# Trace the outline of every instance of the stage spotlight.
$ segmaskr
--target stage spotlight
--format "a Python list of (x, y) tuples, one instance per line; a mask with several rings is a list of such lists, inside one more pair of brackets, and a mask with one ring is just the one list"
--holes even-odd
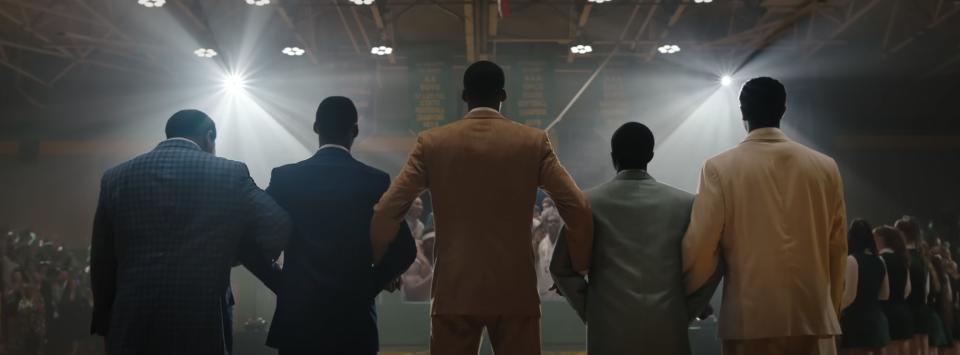
[(246, 0), (246, 3), (250, 5), (257, 6), (265, 6), (270, 4), (272, 0)]
[(196, 50), (195, 49), (194, 54), (202, 58), (211, 58), (218, 55), (218, 54), (215, 50), (207, 48), (200, 48)]
[(570, 49), (571, 53), (578, 54), (585, 54), (590, 53), (593, 51), (592, 46), (588, 45), (575, 45), (577, 46), (572, 46)]
[(244, 78), (241, 74), (235, 73), (227, 74), (223, 80), (223, 87), (227, 92), (234, 93), (242, 92), (246, 87), (246, 83)]
[(138, 0), (138, 3), (143, 6), (150, 8), (161, 7), (166, 3), (166, 0)]
[(677, 45), (667, 44), (669, 45), (664, 45), (657, 48), (658, 52), (662, 54), (673, 54), (678, 52), (682, 49)]
[(348, 0), (352, 3), (356, 5), (371, 5), (376, 1), (372, 0)]
[(287, 47), (282, 50), (282, 53), (287, 55), (290, 56), (301, 56), (305, 54), (305, 50), (298, 47)]
[(376, 46), (378, 47), (373, 47), (371, 50), (371, 54), (382, 56), (389, 55), (393, 53), (393, 48), (388, 46)]
[(721, 77), (720, 82), (722, 86), (728, 86), (732, 84), (733, 83), (733, 79), (732, 77), (728, 75), (725, 75)]

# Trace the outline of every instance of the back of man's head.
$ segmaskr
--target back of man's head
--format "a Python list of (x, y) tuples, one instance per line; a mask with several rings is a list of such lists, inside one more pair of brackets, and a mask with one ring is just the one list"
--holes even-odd
[(747, 81), (742, 87), (739, 98), (744, 120), (748, 121), (752, 127), (756, 128), (769, 127), (779, 127), (781, 119), (786, 109), (786, 90), (782, 83), (775, 79), (768, 77), (759, 77)]
[(635, 122), (627, 122), (620, 127), (615, 131), (611, 140), (611, 153), (615, 167), (618, 171), (634, 169), (646, 169), (648, 164), (652, 160), (654, 153), (655, 139), (653, 133), (648, 127), (641, 123)]
[(494, 63), (489, 61), (478, 61), (469, 66), (466, 70), (463, 77), (464, 99), (471, 101), (494, 101), (499, 102), (505, 100), (505, 74), (501, 67)]
[(348, 98), (340, 96), (331, 96), (323, 100), (319, 105), (316, 114), (314, 126), (314, 131), (325, 141), (330, 143), (350, 145), (357, 132), (358, 114), (356, 107), (352, 101)]
[(216, 129), (214, 121), (208, 115), (201, 111), (193, 109), (180, 110), (170, 117), (166, 124), (165, 131), (167, 139), (174, 138), (201, 139), (205, 137), (209, 132), (213, 132), (214, 138), (216, 134)]

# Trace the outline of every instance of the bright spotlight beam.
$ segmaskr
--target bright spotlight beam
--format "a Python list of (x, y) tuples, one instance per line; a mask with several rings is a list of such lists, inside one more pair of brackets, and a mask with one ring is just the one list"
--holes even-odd
[(241, 74), (235, 73), (230, 73), (232, 74), (227, 74), (223, 80), (223, 87), (227, 92), (234, 93), (239, 93), (245, 91), (246, 85), (245, 79)]
[(724, 86), (728, 86), (732, 84), (733, 83), (733, 79), (731, 76), (727, 75), (723, 75), (720, 80), (721, 85)]

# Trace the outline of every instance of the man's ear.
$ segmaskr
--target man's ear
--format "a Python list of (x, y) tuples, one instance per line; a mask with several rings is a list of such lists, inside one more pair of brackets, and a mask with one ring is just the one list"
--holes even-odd
[(466, 89), (462, 90), (462, 93), (461, 97), (462, 101), (467, 102), (469, 101), (468, 95)]
[(359, 133), (359, 126), (358, 124), (354, 124), (352, 127), (351, 131), (352, 135), (352, 138), (354, 138), (358, 137)]
[(507, 94), (505, 90), (503, 89), (501, 89), (499, 95), (498, 100), (499, 98), (499, 102), (505, 102), (507, 99)]
[(318, 134), (319, 134), (319, 129), (318, 124), (316, 121), (313, 125), (313, 131)]

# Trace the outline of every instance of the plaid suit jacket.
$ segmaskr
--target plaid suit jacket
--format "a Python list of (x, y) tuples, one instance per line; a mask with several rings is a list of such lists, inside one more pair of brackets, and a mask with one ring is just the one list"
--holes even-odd
[(285, 212), (263, 191), (256, 186), (244, 164), (217, 157), (202, 151), (194, 143), (184, 140), (166, 140), (152, 150), (104, 173), (94, 225), (91, 250), (91, 278), (94, 295), (93, 333), (107, 336), (107, 354), (178, 354), (229, 354), (229, 335), (224, 320), (229, 319), (227, 293), (230, 269), (237, 264), (240, 248), (254, 248), (265, 258), (276, 258), (288, 238), (289, 219)]

